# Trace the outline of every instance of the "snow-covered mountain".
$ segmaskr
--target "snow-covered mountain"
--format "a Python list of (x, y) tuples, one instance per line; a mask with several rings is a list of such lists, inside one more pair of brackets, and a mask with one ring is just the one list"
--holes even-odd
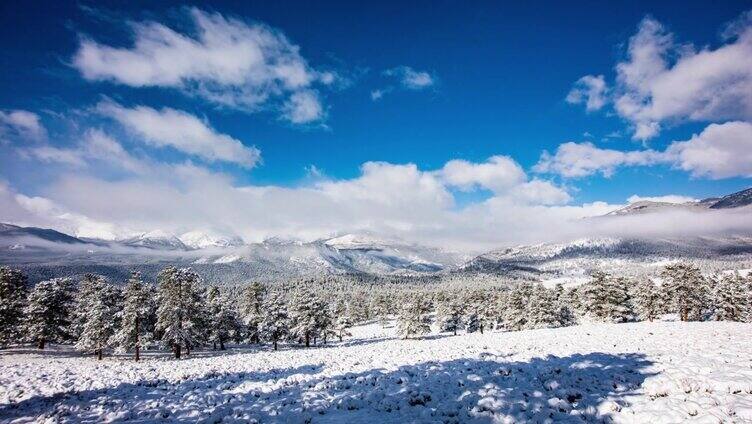
[(160, 250), (184, 250), (188, 248), (179, 238), (174, 235), (158, 230), (156, 230), (117, 241), (124, 245), (134, 247), (139, 247)]
[(676, 203), (649, 201), (640, 201), (632, 203), (624, 207), (608, 213), (604, 216), (618, 216), (638, 214), (657, 213), (662, 212), (679, 210), (701, 212), (710, 209), (726, 209), (743, 207), (752, 205), (752, 188), (750, 188), (721, 197), (708, 198), (695, 202)]
[(227, 247), (240, 246), (244, 244), (242, 239), (236, 236), (226, 236), (198, 230), (187, 232), (179, 236), (179, 240), (186, 246), (193, 249), (201, 249), (213, 247)]

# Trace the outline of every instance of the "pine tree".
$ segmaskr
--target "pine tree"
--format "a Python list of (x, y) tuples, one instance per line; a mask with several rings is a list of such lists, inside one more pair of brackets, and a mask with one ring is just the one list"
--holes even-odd
[(71, 319), (73, 300), (74, 283), (68, 278), (56, 278), (38, 283), (29, 294), (28, 303), (24, 312), (26, 317), (25, 328), (29, 339), (35, 341), (39, 349), (44, 349), (47, 342), (64, 342), (71, 339)]
[(81, 332), (75, 346), (77, 350), (95, 354), (100, 361), (105, 349), (109, 347), (116, 328), (115, 316), (119, 302), (119, 294), (118, 290), (103, 280), (99, 279), (94, 281), (90, 288), (86, 302), (87, 310), (80, 314), (85, 317), (82, 325)]
[(608, 307), (608, 318), (611, 322), (620, 323), (628, 321), (633, 315), (631, 300), (629, 294), (629, 281), (625, 278), (621, 277), (612, 280), (608, 287), (607, 301)]
[(134, 359), (139, 362), (141, 349), (150, 339), (150, 329), (153, 325), (154, 300), (148, 287), (143, 284), (140, 273), (133, 271), (124, 291), (124, 305), (121, 314), (120, 327), (112, 339), (117, 352), (123, 353), (134, 349)]
[(0, 347), (6, 347), (13, 343), (19, 343), (22, 338), (23, 313), (26, 303), (28, 292), (28, 284), (26, 276), (18, 270), (14, 270), (7, 267), (0, 267)]
[(458, 330), (463, 327), (463, 310), (461, 305), (454, 294), (450, 294), (441, 299), (438, 303), (437, 312), (437, 320), (441, 331), (452, 332), (455, 336)]
[(73, 309), (71, 327), (72, 336), (76, 341), (80, 338), (84, 328), (88, 316), (88, 312), (92, 306), (96, 292), (105, 281), (104, 277), (96, 274), (88, 273), (83, 276), (82, 280), (78, 282), (74, 297), (74, 301), (75, 305)]
[(559, 312), (556, 307), (556, 304), (553, 292), (547, 289), (540, 284), (536, 284), (533, 288), (529, 302), (526, 328), (553, 328), (561, 326)]
[(714, 309), (713, 318), (716, 320), (733, 321), (744, 321), (746, 317), (747, 302), (746, 283), (738, 273), (733, 275), (727, 275), (716, 282), (713, 292), (713, 305)]
[(493, 314), (490, 307), (489, 294), (482, 291), (475, 291), (470, 293), (464, 298), (463, 302), (465, 306), (463, 320), (465, 329), (467, 333), (479, 332), (483, 334), (484, 330), (493, 322)]
[(315, 295), (306, 287), (302, 287), (293, 292), (291, 302), (289, 306), (290, 319), (291, 323), (290, 336), (305, 344), (305, 347), (309, 347), (312, 339), (317, 336), (319, 321), (318, 314), (320, 313), (317, 309), (321, 307)]
[(398, 317), (397, 330), (398, 334), (405, 339), (407, 339), (414, 335), (422, 335), (430, 332), (431, 319), (429, 314), (430, 312), (430, 305), (421, 294), (416, 294), (405, 301), (400, 309)]
[(601, 271), (596, 271), (592, 273), (590, 282), (583, 286), (580, 292), (582, 296), (582, 308), (584, 313), (598, 320), (605, 321), (609, 320), (611, 311), (609, 298), (610, 290), (610, 282), (611, 276)]
[(253, 343), (260, 343), (259, 325), (262, 319), (262, 306), (266, 292), (266, 288), (260, 282), (253, 282), (243, 290), (242, 310), (243, 322), (246, 328), (246, 333), (248, 342)]
[(209, 289), (207, 293), (207, 300), (209, 312), (208, 316), (209, 324), (209, 339), (212, 343), (215, 349), (218, 344), (220, 350), (225, 350), (225, 342), (230, 339), (233, 333), (237, 328), (237, 318), (234, 311), (223, 297), (218, 288), (214, 286)]
[(289, 324), (289, 318), (286, 304), (283, 296), (279, 293), (272, 293), (265, 298), (262, 307), (262, 318), (259, 327), (259, 333), (263, 341), (272, 342), (274, 350), (278, 350), (278, 341), (284, 339), (290, 333)]
[(351, 317), (349, 305), (341, 297), (336, 304), (334, 311), (335, 323), (335, 332), (339, 340), (342, 341), (344, 337), (348, 337), (352, 335), (349, 330), (353, 325), (353, 321)]
[(168, 267), (160, 272), (158, 276), (159, 304), (157, 311), (157, 329), (161, 332), (163, 345), (173, 348), (176, 360), (181, 357), (182, 347), (185, 346), (189, 355), (191, 345), (195, 344), (196, 329), (197, 325), (196, 318), (202, 315), (197, 301), (199, 297), (197, 286), (201, 280), (199, 276), (189, 268), (177, 269), (173, 267)]
[(652, 281), (644, 279), (638, 282), (634, 288), (633, 295), (635, 309), (638, 316), (641, 320), (653, 321), (659, 316), (661, 309), (661, 303), (658, 290)]
[(528, 327), (529, 313), (528, 314), (529, 301), (533, 292), (533, 285), (529, 283), (525, 282), (519, 284), (511, 290), (505, 300), (503, 315), (503, 320), (504, 326), (507, 330), (514, 331), (521, 330)]
[(691, 264), (683, 263), (678, 263), (666, 266), (661, 275), (664, 280), (663, 291), (671, 311), (677, 313), (681, 321), (702, 320), (707, 303), (707, 282), (700, 273), (699, 269)]
[(390, 311), (390, 301), (389, 296), (385, 293), (378, 293), (372, 297), (370, 306), (371, 314), (378, 322), (384, 328), (388, 322), (388, 319)]

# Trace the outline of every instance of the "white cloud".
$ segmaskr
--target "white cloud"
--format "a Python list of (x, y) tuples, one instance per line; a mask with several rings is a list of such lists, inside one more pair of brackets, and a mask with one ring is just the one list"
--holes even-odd
[[(748, 13), (726, 30), (726, 43), (714, 49), (709, 47), (698, 48), (688, 43), (677, 43), (674, 36), (659, 22), (651, 18), (645, 18), (639, 25), (637, 33), (629, 40), (626, 59), (616, 65), (616, 79), (613, 94), (610, 98), (618, 115), (630, 122), (633, 127), (633, 138), (642, 141), (658, 136), (663, 125), (686, 121), (752, 120), (752, 25)], [(587, 76), (577, 82), (572, 92), (574, 103), (580, 103), (587, 99), (588, 110), (594, 110), (599, 102), (590, 103), (589, 86), (581, 81), (593, 76)]]
[[(301, 92), (305, 93), (315, 84), (329, 85), (336, 78), (332, 72), (319, 72), (311, 68), (299, 52), (299, 47), (293, 44), (279, 31), (259, 23), (249, 23), (192, 7), (190, 17), (195, 28), (195, 37), (176, 31), (161, 23), (150, 21), (131, 24), (134, 41), (130, 48), (106, 46), (86, 37), (82, 37), (79, 48), (73, 59), (73, 64), (87, 80), (114, 82), (134, 87), (166, 87), (179, 89), (188, 94), (199, 96), (219, 105), (251, 111), (266, 107), (277, 108)], [(320, 119), (322, 115), (308, 113), (307, 117), (313, 120)], [(319, 99), (310, 97), (309, 101), (318, 103)]]
[(9, 132), (22, 138), (34, 141), (45, 140), (47, 137), (47, 131), (41, 123), (39, 116), (35, 113), (23, 110), (12, 110), (6, 112), (0, 111), (0, 137)]
[(578, 143), (572, 142), (567, 142), (560, 145), (554, 155), (544, 151), (539, 161), (533, 168), (535, 172), (556, 174), (569, 178), (583, 177), (599, 173), (606, 177), (610, 177), (618, 167), (627, 166), (646, 166), (664, 162), (664, 154), (653, 150), (646, 150), (625, 152), (617, 150), (597, 148), (593, 143), (587, 142)]
[(401, 66), (384, 71), (384, 74), (388, 76), (392, 76), (397, 78), (401, 85), (405, 88), (413, 90), (421, 90), (433, 86), (436, 82), (435, 78), (429, 73), (425, 71), (417, 71), (408, 66)]
[(692, 197), (680, 195), (647, 196), (631, 195), (627, 200), (630, 204), (638, 202), (645, 201), (667, 203), (674, 203), (679, 204), (692, 202), (696, 202), (699, 200)]
[(502, 193), (526, 181), (527, 177), (520, 165), (508, 156), (493, 156), (484, 163), (474, 163), (464, 160), (452, 160), (446, 163), (439, 173), (440, 177), (449, 185), (465, 190), (471, 190), (479, 186), (490, 190), (496, 193)]
[(607, 86), (603, 75), (594, 76), (592, 75), (586, 75), (578, 80), (566, 97), (566, 102), (573, 104), (578, 104), (585, 103), (587, 111), (593, 111), (601, 109), (606, 104), (606, 96)]
[(219, 133), (197, 117), (182, 111), (165, 107), (159, 110), (144, 106), (137, 106), (133, 108), (127, 108), (110, 101), (102, 101), (97, 106), (97, 112), (114, 119), (140, 140), (157, 147), (170, 147), (187, 154), (199, 157), (210, 162), (220, 161), (234, 163), (247, 168), (252, 168), (260, 159), (260, 151), (254, 147), (245, 146), (242, 142), (225, 134)]
[(713, 179), (720, 179), (738, 176), (743, 177), (752, 177), (752, 124), (745, 122), (728, 122), (723, 124), (712, 124), (707, 127), (699, 134), (693, 135), (690, 140), (672, 143), (667, 150), (667, 154), (673, 159), (675, 166), (689, 172), (696, 177), (707, 177)]
[(290, 96), (284, 107), (284, 111), (283, 116), (289, 121), (295, 124), (302, 124), (316, 121), (320, 121), (324, 117), (325, 113), (319, 100), (318, 94), (312, 90), (305, 90), (297, 92)]
[(690, 173), (694, 177), (701, 177), (713, 179), (720, 179), (734, 177), (752, 177), (752, 124), (740, 121), (735, 121), (722, 124), (711, 124), (699, 134), (695, 134), (688, 141), (674, 141), (663, 151), (648, 150), (624, 151), (599, 148), (589, 142), (576, 143), (568, 142), (560, 145), (554, 155), (544, 152), (534, 168), (535, 172), (556, 174), (570, 178), (587, 176), (600, 173), (607, 177), (613, 174), (617, 168), (629, 166), (649, 166), (661, 164), (667, 164)]

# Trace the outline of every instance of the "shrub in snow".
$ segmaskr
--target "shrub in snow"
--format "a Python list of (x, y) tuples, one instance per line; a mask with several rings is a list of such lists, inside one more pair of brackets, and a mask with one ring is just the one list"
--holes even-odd
[(26, 299), (28, 291), (28, 285), (26, 276), (19, 271), (6, 267), (0, 267), (0, 347), (6, 347), (13, 343), (17, 343), (21, 342), (22, 336), (23, 311), (26, 305)]
[(738, 273), (733, 275), (727, 275), (716, 281), (713, 290), (712, 302), (714, 311), (713, 316), (714, 320), (735, 321), (745, 321), (748, 305), (748, 297), (746, 281)]
[(437, 312), (437, 321), (441, 332), (452, 332), (455, 336), (459, 329), (463, 328), (463, 320), (462, 320), (464, 312), (459, 300), (455, 294), (444, 294), (438, 299)]
[(37, 343), (38, 349), (43, 349), (48, 342), (62, 343), (71, 340), (70, 326), (71, 322), (71, 310), (73, 303), (73, 293), (75, 286), (70, 278), (56, 278), (38, 283), (29, 294), (28, 303), (24, 311), (25, 319), (25, 330), (28, 338)]

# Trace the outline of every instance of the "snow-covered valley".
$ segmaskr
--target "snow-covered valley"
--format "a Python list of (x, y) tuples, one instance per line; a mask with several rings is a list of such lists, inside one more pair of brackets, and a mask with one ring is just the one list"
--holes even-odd
[(321, 347), (309, 348), (284, 346), (278, 351), (256, 347), (231, 348), (227, 352), (199, 351), (182, 360), (169, 359), (167, 353), (150, 353), (138, 364), (128, 357), (107, 357), (103, 362), (62, 347), (44, 351), (13, 349), (0, 351), (0, 423), (46, 422), (389, 422), (583, 422), (752, 422), (752, 325), (747, 323), (715, 322), (643, 322), (622, 324), (586, 324), (564, 328), (452, 335), (434, 332), (418, 340), (400, 340), (391, 324), (384, 328), (374, 323), (353, 328), (353, 337)]

